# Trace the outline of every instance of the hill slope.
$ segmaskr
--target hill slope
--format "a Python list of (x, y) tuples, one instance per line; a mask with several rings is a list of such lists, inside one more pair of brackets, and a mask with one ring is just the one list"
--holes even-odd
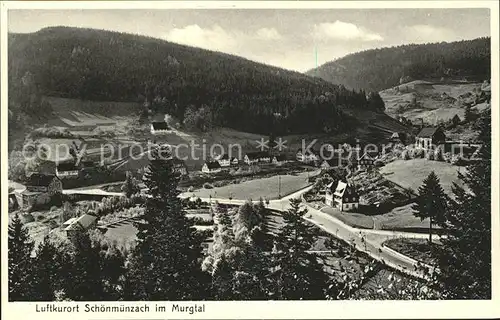
[[(182, 120), (188, 107), (198, 109), (203, 106), (208, 107), (214, 124), (250, 132), (269, 134), (273, 128), (281, 133), (334, 132), (347, 130), (349, 121), (337, 106), (357, 108), (365, 108), (367, 104), (364, 92), (351, 91), (318, 78), (257, 63), (238, 57), (176, 44), (148, 37), (98, 30), (62, 27), (45, 28), (33, 34), (9, 34), (9, 109), (19, 108), (29, 113), (46, 113), (50, 106), (39, 107), (51, 103), (35, 97), (48, 96), (86, 100), (140, 102), (152, 112), (164, 112), (172, 114)], [(145, 115), (145, 108), (136, 111)]]
[(478, 39), (448, 43), (439, 43), (415, 45), (409, 45), (369, 50), (352, 54), (320, 66), (307, 72), (309, 75), (321, 78), (332, 83), (342, 84), (349, 88), (377, 91), (393, 87), (403, 82), (407, 82), (416, 79), (438, 79), (442, 78), (461, 79), (466, 77), (470, 80), (474, 79), (479, 80), (489, 79), (491, 58), (490, 49), (490, 38), (478, 38)]
[(471, 106), (473, 110), (480, 110), (487, 107), (486, 97), (482, 94), (481, 83), (477, 82), (440, 82), (412, 81), (380, 92), (380, 96), (384, 100), (387, 114), (395, 118), (404, 117), (411, 121), (415, 121), (421, 119), (424, 123), (433, 125), (451, 120), (456, 114), (463, 121), (467, 106)]

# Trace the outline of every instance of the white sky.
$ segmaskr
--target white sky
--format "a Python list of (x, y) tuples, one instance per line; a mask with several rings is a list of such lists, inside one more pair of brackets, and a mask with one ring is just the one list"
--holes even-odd
[(146, 35), (170, 41), (238, 55), (256, 61), (296, 71), (305, 71), (316, 66), (315, 47), (318, 53), (318, 65), (350, 53), (374, 48), (413, 43), (452, 41), (490, 36), (490, 14), (488, 9), (322, 9), (266, 9), (252, 10), (237, 9), (225, 10), (221, 9), (131, 10), (9, 10), (8, 25), (10, 32), (33, 32), (48, 26), (72, 26), (102, 29)]

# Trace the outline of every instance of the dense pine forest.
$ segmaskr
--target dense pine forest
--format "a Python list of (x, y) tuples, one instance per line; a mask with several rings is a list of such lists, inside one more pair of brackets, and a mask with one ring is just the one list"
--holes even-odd
[[(38, 96), (54, 96), (87, 100), (116, 101), (136, 101), (143, 104), (144, 110), (137, 111), (144, 116), (149, 112), (164, 112), (172, 114), (183, 120), (186, 109), (209, 108), (214, 124), (250, 132), (269, 133), (269, 127), (279, 128), (282, 133), (321, 132), (342, 131), (348, 122), (338, 107), (370, 108), (365, 92), (348, 90), (344, 87), (302, 74), (250, 61), (239, 57), (176, 44), (148, 37), (99, 30), (62, 27), (51, 27), (29, 34), (9, 34), (9, 72), (10, 98), (9, 109), (22, 108), (40, 109), (41, 101), (22, 101), (36, 90)], [(32, 89), (26, 94), (27, 82)]]
[(479, 39), (445, 43), (438, 43), (415, 45), (416, 44), (369, 50), (352, 54), (325, 64), (315, 69), (308, 71), (307, 74), (318, 77), (336, 84), (342, 84), (349, 88), (378, 91), (398, 85), (402, 81), (410, 81), (414, 79), (457, 79), (482, 80), (490, 78), (490, 38), (477, 38)]

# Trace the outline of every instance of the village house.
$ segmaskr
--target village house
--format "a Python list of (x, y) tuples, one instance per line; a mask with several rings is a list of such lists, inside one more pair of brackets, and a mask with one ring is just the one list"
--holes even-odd
[(84, 214), (77, 218), (72, 218), (63, 223), (61, 227), (62, 227), (68, 239), (74, 242), (80, 234), (96, 227), (97, 225), (97, 217), (92, 215)]
[(173, 158), (173, 162), (174, 170), (180, 174), (182, 176), (186, 175), (188, 174), (188, 170), (186, 165), (185, 162), (178, 158)]
[(227, 154), (225, 154), (218, 157), (217, 156), (217, 160), (219, 164), (222, 168), (228, 167), (234, 165), (238, 165), (239, 162), (237, 158), (233, 157), (229, 157), (229, 155)]
[(357, 160), (358, 169), (361, 169), (359, 170), (370, 168), (374, 166), (374, 163), (378, 155), (378, 151), (367, 151)]
[(406, 134), (402, 132), (393, 132), (390, 138), (390, 142), (391, 142), (395, 144), (399, 144), (400, 143), (405, 144), (406, 142)]
[(459, 125), (462, 121), (458, 115), (456, 113), (452, 119), (451, 118), (451, 123), (454, 127), (455, 126)]
[(334, 207), (342, 211), (350, 211), (355, 210), (359, 208), (359, 196), (352, 186), (345, 182), (339, 181), (337, 183), (333, 182), (326, 186), (325, 195), (325, 204), (329, 206)]
[(28, 181), (26, 183), (26, 189), (21, 192), (16, 194), (17, 202), (21, 208), (27, 208), (34, 205), (40, 205), (44, 204), (49, 203), (51, 199), (54, 195), (62, 193), (62, 182), (57, 176), (37, 173), (33, 173), (28, 177)]
[(282, 155), (277, 155), (273, 156), (272, 160), (272, 164), (279, 166), (280, 166), (287, 162), (287, 160), (286, 156), (281, 154)]
[(271, 161), (271, 157), (268, 152), (261, 151), (263, 152), (251, 152), (246, 154), (244, 158), (244, 162), (249, 165), (257, 163), (270, 163)]
[(208, 174), (221, 172), (222, 169), (218, 161), (212, 161), (210, 162), (205, 162), (202, 168), (202, 172)]
[(60, 178), (74, 178), (78, 177), (79, 173), (79, 169), (75, 164), (74, 162), (64, 162), (62, 163), (58, 163), (56, 166), (56, 176)]
[(304, 163), (308, 163), (312, 162), (319, 161), (319, 155), (313, 150), (305, 150), (299, 149), (296, 154), (296, 160)]
[(441, 127), (424, 127), (418, 134), (416, 138), (416, 147), (424, 149), (432, 149), (435, 147), (445, 143), (446, 137)]
[(158, 134), (167, 133), (169, 130), (169, 128), (166, 122), (164, 121), (158, 121), (156, 122), (152, 122), (151, 125), (151, 133), (154, 135)]

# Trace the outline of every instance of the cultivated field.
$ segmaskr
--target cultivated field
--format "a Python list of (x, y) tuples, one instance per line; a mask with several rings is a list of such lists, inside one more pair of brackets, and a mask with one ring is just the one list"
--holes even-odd
[[(191, 195), (202, 198), (209, 198), (210, 195), (214, 198), (227, 198), (231, 197), (234, 199), (245, 200), (250, 199), (257, 200), (260, 198), (274, 199), (278, 198), (279, 192), (279, 180), (278, 176), (268, 178), (256, 179), (236, 184), (228, 185), (211, 189), (199, 189), (189, 193)], [(300, 173), (295, 175), (281, 175), (281, 196), (287, 195), (306, 187), (311, 184), (307, 181), (308, 177), (312, 173)]]
[[(400, 90), (398, 91), (394, 88), (387, 89), (380, 92), (380, 95), (385, 103), (387, 114), (393, 117), (403, 116), (411, 120), (421, 118), (427, 123), (436, 123), (441, 120), (447, 121), (457, 114), (463, 120), (465, 107), (458, 101), (465, 97), (475, 89), (481, 87), (481, 83), (432, 84), (421, 81), (414, 81), (409, 83), (398, 86)], [(419, 106), (409, 106), (405, 108), (414, 98)], [(399, 109), (402, 105), (403, 109)]]
[(52, 107), (57, 117), (49, 121), (48, 125), (67, 127), (78, 131), (78, 127), (97, 126), (112, 126), (128, 120), (136, 114), (140, 107), (139, 103), (131, 102), (92, 101), (54, 97), (45, 97)]
[(422, 220), (414, 216), (414, 213), (412, 209), (413, 203), (406, 205), (401, 207), (395, 208), (389, 212), (382, 215), (373, 216), (374, 224), (374, 229), (391, 230), (407, 230), (416, 231), (420, 230), (426, 232), (429, 227), (429, 219)]
[(453, 194), (451, 190), (453, 182), (460, 183), (458, 179), (458, 171), (461, 170), (464, 172), (465, 168), (454, 166), (446, 162), (431, 161), (424, 159), (414, 159), (410, 160), (397, 160), (389, 163), (380, 169), (380, 171), (384, 176), (387, 179), (406, 188), (411, 188), (416, 192), (424, 180), (433, 170), (439, 178), (444, 191), (450, 195)]

